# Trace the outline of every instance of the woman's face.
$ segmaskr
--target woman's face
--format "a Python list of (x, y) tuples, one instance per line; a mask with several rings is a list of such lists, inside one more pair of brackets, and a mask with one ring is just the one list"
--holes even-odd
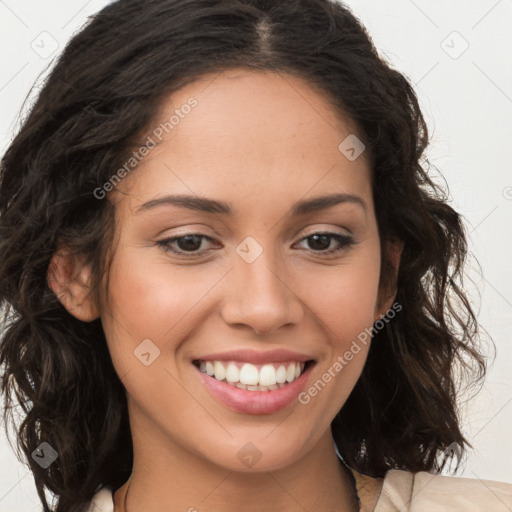
[(118, 242), (109, 275), (108, 298), (100, 313), (115, 368), (126, 389), (134, 441), (144, 439), (151, 446), (191, 454), (225, 468), (240, 471), (279, 469), (293, 463), (329, 433), (330, 423), (345, 402), (362, 371), (369, 345), (360, 344), (350, 361), (344, 355), (355, 341), (390, 305), (379, 305), (380, 246), (373, 204), (368, 161), (354, 137), (355, 129), (348, 121), (339, 119), (324, 98), (299, 79), (283, 74), (239, 70), (206, 76), (172, 95), (149, 134), (156, 143), (164, 122), (174, 117), (157, 146), (150, 148), (136, 170), (126, 176), (109, 196), (116, 204)]

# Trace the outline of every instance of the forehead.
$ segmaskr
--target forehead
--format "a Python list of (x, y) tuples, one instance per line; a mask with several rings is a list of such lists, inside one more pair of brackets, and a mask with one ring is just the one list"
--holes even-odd
[(130, 194), (133, 206), (158, 194), (180, 192), (220, 197), (224, 195), (247, 200), (255, 199), (258, 195), (285, 200), (288, 196), (295, 201), (298, 197), (336, 191), (371, 196), (369, 164), (364, 152), (353, 161), (343, 152), (343, 142), (357, 135), (356, 124), (349, 118), (340, 116), (326, 97), (300, 78), (284, 73), (236, 69), (204, 76), (170, 95), (162, 104), (157, 118), (144, 137), (151, 137), (157, 144), (141, 162), (136, 170), (117, 187)]

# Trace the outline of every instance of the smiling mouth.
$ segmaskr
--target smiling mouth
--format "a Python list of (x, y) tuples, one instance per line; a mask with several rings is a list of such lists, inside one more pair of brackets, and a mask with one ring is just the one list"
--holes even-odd
[(272, 391), (277, 390), (298, 379), (305, 370), (315, 363), (314, 359), (305, 362), (293, 361), (262, 364), (253, 364), (241, 361), (233, 360), (229, 361), (211, 360), (213, 361), (195, 360), (192, 362), (201, 372), (217, 380), (238, 388), (250, 391)]

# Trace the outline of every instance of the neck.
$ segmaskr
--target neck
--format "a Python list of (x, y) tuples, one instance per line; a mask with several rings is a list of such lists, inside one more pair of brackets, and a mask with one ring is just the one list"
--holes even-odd
[(114, 494), (115, 512), (132, 512), (138, 510), (149, 510), (169, 512), (207, 510), (211, 512), (233, 512), (241, 510), (248, 512), (259, 512), (263, 510), (270, 512), (317, 510), (325, 512), (356, 512), (358, 508), (349, 470), (344, 467), (336, 455), (329, 431), (309, 453), (286, 468), (268, 472), (232, 472), (208, 463), (200, 458), (182, 453), (171, 455), (160, 450), (160, 454), (148, 450), (147, 439), (143, 446), (139, 445), (134, 437), (134, 463), (131, 478)]

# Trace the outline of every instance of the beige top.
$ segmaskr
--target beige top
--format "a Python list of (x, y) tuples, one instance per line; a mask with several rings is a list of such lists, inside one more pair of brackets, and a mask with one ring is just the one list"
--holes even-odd
[(358, 493), (362, 504), (361, 512), (512, 512), (512, 484), (494, 481), (438, 475), (426, 472), (411, 473), (406, 471), (390, 470), (386, 474), (384, 479), (376, 479), (354, 472), (356, 479)]
[[(412, 473), (406, 471), (390, 470), (386, 474), (384, 479), (376, 479), (354, 472), (358, 494), (362, 505), (361, 512), (512, 512), (512, 484), (493, 481), (437, 475), (426, 472)], [(114, 512), (113, 491), (110, 487), (104, 487), (96, 493), (87, 512)]]

